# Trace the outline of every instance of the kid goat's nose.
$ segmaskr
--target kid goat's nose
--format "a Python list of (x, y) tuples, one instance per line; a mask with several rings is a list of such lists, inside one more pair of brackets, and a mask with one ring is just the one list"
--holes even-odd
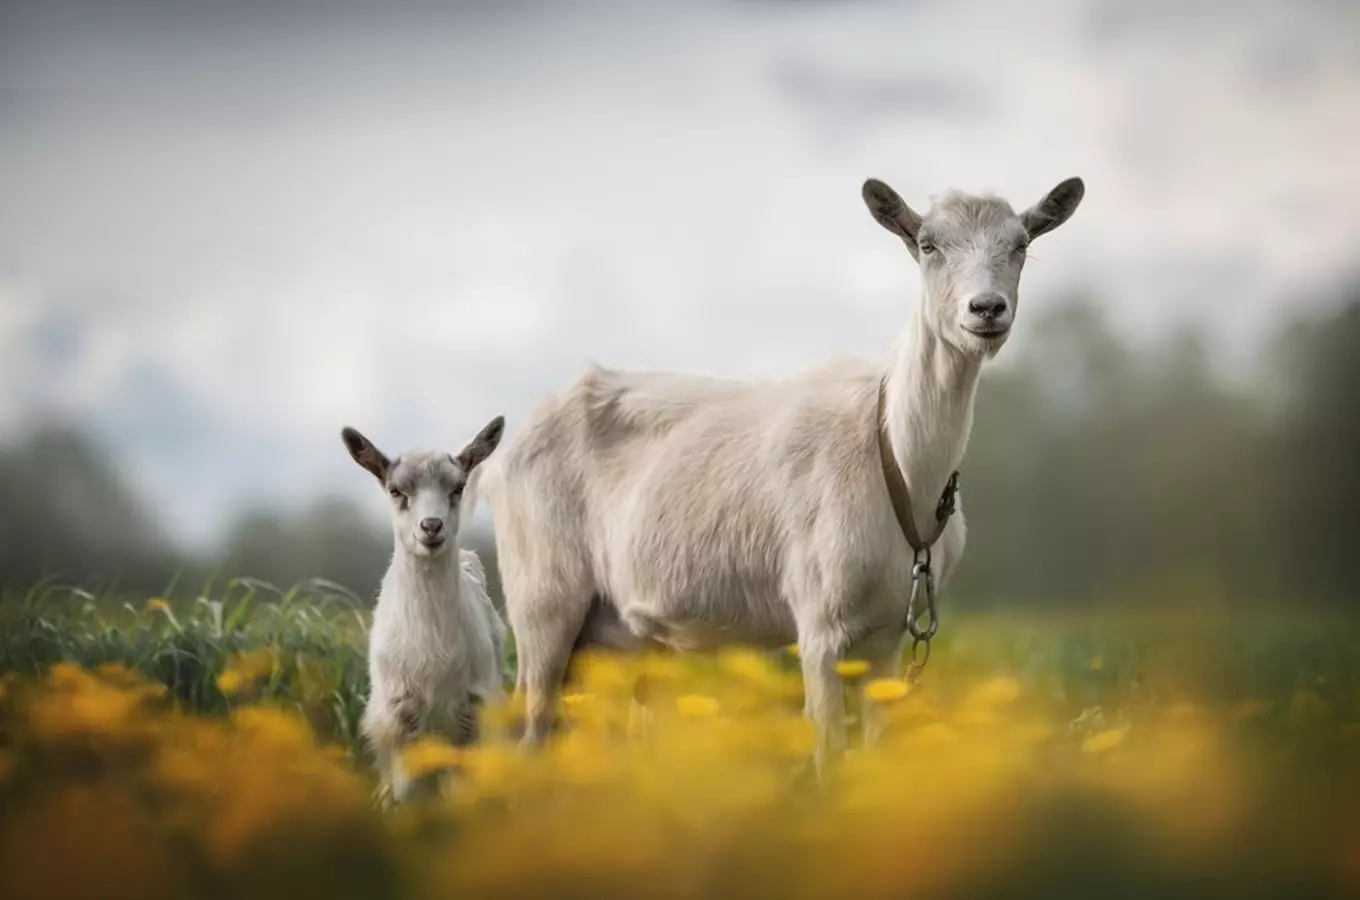
[(428, 517), (421, 519), (419, 524), (422, 531), (428, 536), (432, 537), (436, 536), (441, 532), (444, 523), (442, 519), (437, 517)]

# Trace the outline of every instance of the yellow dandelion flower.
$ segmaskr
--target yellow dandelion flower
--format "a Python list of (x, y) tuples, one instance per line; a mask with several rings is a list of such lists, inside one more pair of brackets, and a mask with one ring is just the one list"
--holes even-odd
[(1082, 742), (1082, 751), (1088, 753), (1098, 753), (1110, 750), (1121, 744), (1125, 735), (1124, 730), (1119, 728), (1110, 728), (1089, 736)]
[(842, 678), (855, 678), (860, 677), (867, 673), (869, 669), (869, 665), (866, 661), (860, 660), (844, 660), (836, 663), (835, 670)]
[(216, 679), (216, 685), (219, 691), (225, 695), (232, 695), (239, 692), (243, 688), (245, 681), (239, 671), (229, 669), (219, 674)]
[(1092, 670), (1099, 670), (1103, 669), (1103, 657), (1099, 654), (1095, 654), (1089, 662), (1089, 668)]
[(692, 694), (687, 694), (676, 698), (676, 708), (683, 715), (693, 717), (710, 717), (716, 715), (719, 710), (719, 702), (714, 698), (709, 696)]
[(769, 675), (771, 670), (768, 661), (763, 655), (744, 649), (728, 649), (719, 653), (718, 660), (721, 667), (726, 671), (736, 676), (750, 681), (759, 682), (764, 681)]
[(170, 611), (170, 607), (168, 601), (162, 597), (153, 597), (148, 599), (145, 605), (145, 611), (149, 612), (157, 610)]
[(620, 659), (613, 655), (598, 652), (582, 654), (575, 664), (579, 666), (581, 677), (581, 684), (602, 693), (625, 690), (631, 687), (632, 681), (625, 667)]
[(426, 735), (418, 739), (403, 749), (401, 756), (401, 766), (409, 777), (420, 778), (439, 771), (457, 766), (462, 762), (462, 754), (458, 749), (435, 737)]
[(572, 693), (563, 695), (562, 701), (568, 708), (577, 707), (587, 704), (594, 700), (594, 695), (590, 693)]
[(900, 679), (890, 678), (880, 678), (869, 682), (865, 687), (865, 696), (876, 702), (891, 702), (905, 697), (909, 691), (906, 683)]
[(312, 734), (306, 720), (282, 710), (259, 707), (242, 707), (232, 711), (230, 718), (235, 725), (258, 739), (271, 749), (312, 747), (314, 742)]
[(53, 665), (49, 672), (49, 681), (55, 688), (79, 688), (87, 686), (92, 680), (80, 667), (72, 663), (62, 662)]

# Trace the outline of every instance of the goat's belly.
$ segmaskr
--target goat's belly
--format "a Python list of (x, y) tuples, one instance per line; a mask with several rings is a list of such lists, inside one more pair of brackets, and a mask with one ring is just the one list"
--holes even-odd
[(677, 622), (669, 625), (661, 642), (675, 650), (685, 652), (707, 651), (734, 646), (746, 646), (762, 649), (772, 649), (793, 643), (797, 638), (791, 617), (786, 628), (781, 625), (764, 628), (736, 627), (715, 625), (703, 622)]
[(797, 635), (794, 619), (787, 605), (780, 598), (733, 594), (704, 598), (664, 595), (645, 601), (638, 600), (621, 604), (619, 609), (620, 619), (639, 641), (661, 644), (680, 651), (701, 651), (736, 645), (773, 648), (793, 642)]

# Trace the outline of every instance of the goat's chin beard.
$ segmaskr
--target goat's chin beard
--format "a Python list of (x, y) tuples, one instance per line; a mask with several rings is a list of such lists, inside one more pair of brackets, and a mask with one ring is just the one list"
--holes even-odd
[(417, 539), (413, 539), (406, 544), (409, 551), (416, 558), (427, 560), (433, 560), (442, 556), (448, 551), (449, 543), (447, 538), (442, 542), (433, 546), (425, 544)]
[(960, 325), (957, 329), (954, 342), (959, 351), (968, 355), (981, 357), (989, 360), (995, 357), (1010, 335), (1010, 329), (993, 336), (975, 334)]

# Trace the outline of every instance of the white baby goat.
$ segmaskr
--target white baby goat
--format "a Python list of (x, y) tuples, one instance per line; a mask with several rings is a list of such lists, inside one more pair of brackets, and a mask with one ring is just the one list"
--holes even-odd
[(356, 429), (345, 427), (341, 435), (352, 458), (377, 478), (389, 495), (395, 553), (381, 584), (369, 640), (370, 695), (360, 727), (374, 755), (380, 779), (397, 803), (411, 797), (418, 781), (407, 776), (400, 765), (399, 750), (422, 733), (436, 735), (457, 746), (477, 740), (480, 710), (503, 697), (502, 658), (507, 628), (488, 597), (484, 568), (475, 552), (459, 548), (460, 516), (464, 493), (477, 468), (495, 449), (503, 434), (504, 418), (496, 417), (456, 455), (441, 451), (412, 451), (390, 460)]

